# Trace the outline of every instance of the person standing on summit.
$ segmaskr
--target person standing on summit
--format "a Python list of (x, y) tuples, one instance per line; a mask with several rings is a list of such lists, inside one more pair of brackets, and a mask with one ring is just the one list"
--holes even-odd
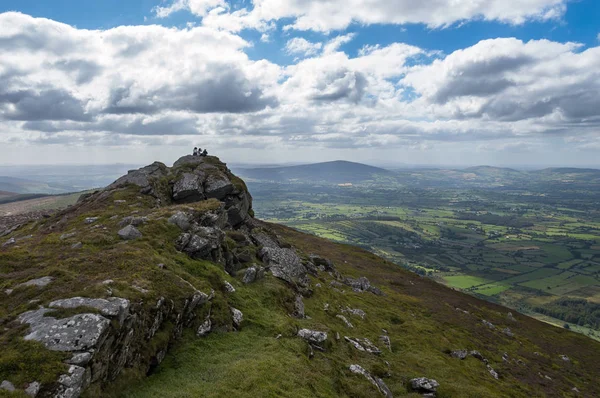
[(198, 156), (198, 149), (196, 146), (193, 150), (193, 156)]

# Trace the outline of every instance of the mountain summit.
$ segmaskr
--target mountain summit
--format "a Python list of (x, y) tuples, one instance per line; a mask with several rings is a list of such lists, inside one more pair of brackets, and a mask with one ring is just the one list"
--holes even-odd
[(600, 396), (598, 377), (600, 344), (585, 337), (545, 324), (450, 289), (406, 271), (362, 249), (333, 243), (255, 219), (249, 189), (218, 158), (185, 156), (170, 167), (158, 162), (127, 174), (103, 190), (82, 197), (76, 205), (48, 218), (0, 231), (0, 267), (1, 279), (0, 396), (72, 397), (329, 396), (334, 397), (415, 396), (529, 397), (534, 396)]

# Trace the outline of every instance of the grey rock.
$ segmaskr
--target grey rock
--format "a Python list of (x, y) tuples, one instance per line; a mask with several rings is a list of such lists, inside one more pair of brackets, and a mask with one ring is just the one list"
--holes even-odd
[(89, 352), (84, 352), (80, 353), (76, 353), (72, 356), (73, 357), (65, 362), (69, 364), (85, 367), (88, 364), (92, 357), (92, 354)]
[(188, 231), (191, 227), (191, 215), (188, 214), (180, 211), (172, 215), (168, 220), (168, 222), (177, 226), (183, 231)]
[(495, 329), (495, 326), (490, 322), (486, 320), (482, 320), (482, 323), (486, 326), (491, 329)]
[(362, 375), (378, 389), (380, 393), (386, 397), (392, 398), (393, 394), (392, 393), (382, 380), (373, 376), (363, 368), (359, 365), (353, 364), (355, 365), (350, 365), (349, 369), (353, 373)]
[(236, 291), (235, 289), (229, 282), (225, 281), (224, 284), (225, 289), (230, 293), (234, 293)]
[(17, 288), (20, 287), (28, 287), (32, 286), (39, 287), (44, 287), (54, 281), (54, 277), (48, 276), (44, 276), (46, 277), (43, 277), (27, 281), (16, 286)]
[(256, 279), (257, 273), (257, 268), (255, 267), (251, 267), (247, 269), (243, 277), (243, 283), (248, 284), (254, 282), (257, 278)]
[(39, 382), (35, 381), (31, 383), (30, 383), (26, 389), (25, 388), (25, 393), (29, 396), (35, 398), (38, 394), (41, 388), (41, 384)]
[(300, 283), (305, 278), (307, 271), (301, 260), (294, 250), (287, 249), (263, 247), (260, 251), (259, 254), (263, 262), (267, 264), (270, 268), (271, 273), (276, 277), (291, 283)]
[(258, 247), (259, 246), (270, 248), (279, 248), (279, 244), (272, 238), (270, 236), (263, 232), (258, 232), (256, 233), (252, 233), (251, 236), (252, 239)]
[(563, 361), (568, 362), (570, 362), (570, 358), (566, 355), (560, 355), (560, 357)]
[(129, 300), (114, 297), (107, 299), (96, 299), (77, 297), (52, 301), (48, 306), (52, 308), (71, 309), (82, 307), (87, 307), (99, 310), (102, 315), (118, 319), (121, 324), (129, 314), (129, 310), (130, 304)]
[(181, 234), (176, 243), (177, 249), (186, 253), (192, 257), (198, 259), (202, 259), (218, 261), (222, 254), (220, 250), (221, 245), (224, 239), (224, 233), (218, 229), (206, 227), (200, 227), (195, 234), (187, 233)]
[(204, 195), (203, 182), (206, 177), (203, 172), (198, 174), (188, 173), (184, 173), (180, 179), (176, 181), (173, 187), (173, 199), (177, 202), (196, 202), (204, 199)]
[(487, 365), (487, 368), (489, 372), (495, 379), (499, 379), (499, 374), (489, 365)]
[(130, 216), (126, 216), (120, 221), (118, 225), (121, 227), (132, 225), (136, 227), (144, 224), (148, 222), (148, 218), (146, 217)]
[(427, 393), (431, 394), (431, 393), (435, 394), (439, 385), (439, 384), (436, 380), (423, 377), (415, 378), (410, 380), (412, 390), (421, 393)]
[(374, 345), (369, 339), (365, 338), (351, 338), (344, 335), (344, 339), (357, 349), (357, 350), (374, 354), (378, 355), (381, 354), (381, 350)]
[(60, 375), (58, 382), (61, 385), (55, 398), (78, 398), (89, 383), (89, 374), (85, 368), (71, 364), (67, 374)]
[(309, 343), (320, 344), (327, 340), (327, 334), (328, 333), (319, 331), (307, 329), (303, 329), (299, 330), (297, 335), (303, 339), (309, 342)]
[(6, 390), (4, 391), (14, 392), (15, 390), (15, 386), (10, 382), (6, 380), (4, 380), (0, 385), (0, 390)]
[(233, 199), (227, 201), (227, 209), (228, 221), (231, 226), (236, 227), (247, 219), (249, 215), (249, 211), (251, 207), (251, 200), (246, 192), (239, 195)]
[(120, 178), (108, 187), (106, 188), (110, 190), (132, 184), (140, 187), (142, 192), (149, 193), (153, 190), (152, 189), (150, 180), (153, 178), (159, 178), (167, 175), (167, 169), (165, 165), (159, 162), (156, 162), (151, 165), (135, 170), (128, 171), (128, 174)]
[(70, 232), (72, 233), (67, 233), (63, 234), (60, 236), (60, 240), (65, 240), (73, 237), (77, 235), (77, 233), (75, 232)]
[(125, 200), (114, 200), (114, 203), (117, 204), (123, 204), (128, 202)]
[(467, 350), (456, 350), (451, 352), (451, 356), (459, 359), (464, 360), (469, 354)]
[(11, 238), (2, 244), (2, 247), (6, 247), (12, 245), (16, 243), (16, 241), (14, 237)]
[(140, 231), (136, 229), (133, 225), (129, 225), (121, 229), (118, 233), (119, 237), (124, 240), (134, 240), (139, 238), (143, 236), (142, 235)]
[(345, 316), (339, 314), (335, 316), (340, 319), (341, 319), (348, 328), (354, 328), (354, 326), (349, 322)]
[(390, 336), (385, 335), (381, 335), (380, 337), (380, 341), (387, 347), (390, 352), (392, 352), (391, 341), (389, 337)]
[(83, 243), (82, 242), (78, 242), (71, 245), (71, 249), (77, 250), (75, 249), (81, 249), (83, 247)]
[(293, 315), (297, 318), (301, 318), (299, 319), (305, 318), (305, 309), (302, 296), (297, 294), (295, 299), (294, 306), (294, 313)]
[(514, 334), (509, 327), (506, 328), (501, 331), (506, 335), (510, 337), (514, 337)]
[(211, 332), (212, 328), (212, 323), (210, 319), (210, 315), (208, 315), (205, 320), (199, 327), (196, 332), (197, 337), (202, 337), (207, 335), (207, 334)]
[(479, 351), (473, 350), (474, 351), (470, 351), (469, 355), (470, 355), (477, 359), (485, 362), (485, 358), (483, 356)]
[(213, 198), (221, 200), (234, 191), (234, 187), (230, 180), (224, 174), (220, 173), (211, 173), (206, 179), (204, 187), (204, 192), (207, 198)]
[(243, 320), (243, 313), (239, 310), (235, 308), (231, 307), (230, 309), (232, 314), (233, 325), (237, 328), (235, 329), (239, 329)]
[(37, 310), (25, 312), (18, 317), (19, 321), (30, 325), (29, 333), (23, 338), (26, 340), (34, 340), (43, 343), (48, 349), (56, 351), (80, 351), (94, 348), (110, 326), (110, 321), (106, 318), (100, 315), (94, 314), (80, 314), (63, 319), (58, 319), (43, 316), (51, 310), (43, 308)]
[(371, 285), (369, 280), (365, 277), (360, 277), (356, 279), (352, 278), (345, 278), (344, 283), (349, 286), (352, 287), (353, 291), (358, 292), (365, 292), (367, 291), (379, 295), (384, 294), (379, 289)]
[(100, 217), (89, 217), (84, 220), (85, 225), (86, 224), (91, 224), (96, 222), (99, 218)]
[(512, 321), (513, 322), (517, 322), (517, 321), (511, 312), (508, 312), (507, 316), (508, 320)]
[(205, 157), (194, 156), (190, 155), (186, 155), (177, 160), (173, 165), (173, 167), (179, 167), (183, 165), (189, 164), (190, 165), (200, 165), (204, 163), (205, 163), (206, 159)]
[(347, 307), (346, 308), (341, 310), (343, 313), (347, 313), (353, 315), (358, 316), (362, 319), (364, 319), (366, 316), (366, 312), (360, 309), (354, 309)]

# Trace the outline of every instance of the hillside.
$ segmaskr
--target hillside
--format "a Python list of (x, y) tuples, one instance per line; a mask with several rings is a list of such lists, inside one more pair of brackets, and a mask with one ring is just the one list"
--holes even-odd
[(388, 177), (392, 175), (390, 171), (380, 168), (359, 163), (344, 161), (334, 161), (328, 162), (304, 165), (281, 167), (263, 168), (237, 169), (236, 171), (241, 177), (261, 181), (275, 181), (282, 182), (298, 180), (303, 181), (337, 183), (357, 183), (371, 180), (381, 177)]
[(17, 195), (17, 194), (12, 192), (0, 191), (0, 199), (2, 199)]
[(600, 344), (578, 334), (553, 327), (422, 278), (359, 248), (337, 244), (255, 219), (247, 186), (215, 157), (197, 158), (186, 156), (170, 167), (157, 163), (127, 174), (105, 189), (82, 197), (76, 205), (55, 215), (6, 232), (0, 243), (0, 327), (0, 396), (15, 397), (212, 397), (313, 396), (338, 397), (413, 396), (466, 397), (599, 396)]

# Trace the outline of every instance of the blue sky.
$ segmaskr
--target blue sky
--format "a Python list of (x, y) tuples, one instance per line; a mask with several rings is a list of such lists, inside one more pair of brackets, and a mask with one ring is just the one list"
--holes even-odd
[(313, 160), (348, 159), (393, 162), (402, 156), (404, 163), (448, 164), (459, 163), (600, 165), (596, 155), (600, 148), (600, 96), (596, 94), (600, 78), (600, 1), (537, 0), (433, 1), (423, 4), (409, 0), (355, 0), (350, 8), (341, 0), (322, 3), (315, 0), (128, 0), (79, 1), (5, 0), (0, 3), (0, 50), (9, 55), (0, 60), (0, 117), (5, 127), (0, 134), (1, 156), (7, 163), (40, 161), (39, 155), (25, 161), (21, 153), (56, 153), (41, 160), (49, 162), (81, 162), (79, 147), (94, 147), (94, 162), (124, 161), (132, 146), (147, 148), (136, 156), (140, 162), (167, 151), (169, 158), (199, 139), (210, 140), (215, 150), (240, 161), (252, 161), (247, 148), (266, 153), (275, 161), (304, 159), (308, 146)]

